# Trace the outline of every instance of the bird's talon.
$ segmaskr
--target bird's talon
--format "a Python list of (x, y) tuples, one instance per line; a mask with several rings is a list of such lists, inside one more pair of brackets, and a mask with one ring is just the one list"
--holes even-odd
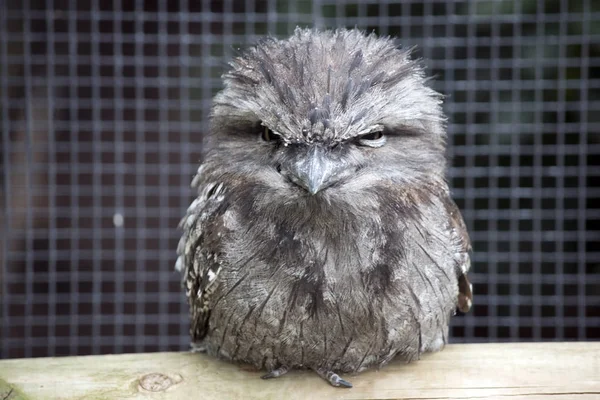
[(347, 388), (351, 388), (353, 387), (352, 383), (349, 382), (345, 380), (340, 378), (337, 385), (335, 386)]
[(352, 388), (353, 386), (351, 383), (343, 379), (337, 374), (332, 371), (330, 371), (323, 369), (318, 369), (314, 371), (324, 379), (328, 381), (331, 385), (335, 387), (348, 388)]
[(290, 370), (287, 366), (282, 366), (269, 372), (261, 377), (263, 379), (270, 379), (279, 377), (285, 374)]

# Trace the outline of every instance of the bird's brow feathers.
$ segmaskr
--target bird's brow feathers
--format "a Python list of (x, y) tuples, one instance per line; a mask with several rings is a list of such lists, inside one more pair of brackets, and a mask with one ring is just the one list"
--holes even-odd
[[(441, 99), (438, 93), (425, 85), (426, 80), (422, 67), (410, 58), (409, 51), (398, 49), (394, 41), (388, 38), (378, 38), (374, 34), (366, 36), (355, 30), (341, 30), (323, 32), (298, 28), (290, 39), (281, 41), (274, 38), (266, 38), (232, 61), (230, 71), (224, 75), (225, 89), (216, 96), (213, 118), (226, 115), (230, 118), (261, 121), (288, 142), (320, 140), (341, 141), (383, 126), (407, 126), (413, 122), (441, 124), (444, 119), (440, 107)], [(443, 129), (434, 129), (435, 133), (443, 134)]]

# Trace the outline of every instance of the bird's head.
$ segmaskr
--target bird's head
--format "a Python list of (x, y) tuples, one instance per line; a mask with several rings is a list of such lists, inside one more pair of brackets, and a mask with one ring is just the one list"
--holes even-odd
[(392, 39), (366, 35), (357, 30), (318, 31), (298, 28), (292, 37), (286, 40), (267, 38), (234, 59), (230, 71), (224, 75), (225, 88), (215, 98), (211, 116), (211, 140), (208, 147), (221, 152), (225, 164), (240, 162), (238, 170), (252, 174), (262, 170), (266, 181), (279, 187), (287, 185), (306, 194), (315, 195), (337, 187), (357, 192), (369, 182), (386, 178), (399, 183), (417, 180), (423, 174), (444, 175), (445, 128), (440, 96), (426, 85), (426, 78), (420, 65), (411, 59), (408, 51), (400, 50)]

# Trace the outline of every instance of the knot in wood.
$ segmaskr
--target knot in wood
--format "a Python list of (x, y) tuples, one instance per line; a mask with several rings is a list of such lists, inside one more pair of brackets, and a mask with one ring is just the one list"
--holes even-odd
[(165, 375), (158, 373), (153, 373), (145, 375), (139, 381), (140, 386), (145, 390), (152, 392), (157, 392), (164, 391), (175, 383), (171, 378)]

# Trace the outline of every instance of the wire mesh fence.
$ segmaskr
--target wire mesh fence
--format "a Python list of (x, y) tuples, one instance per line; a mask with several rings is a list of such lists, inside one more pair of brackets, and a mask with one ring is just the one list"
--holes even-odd
[(285, 38), (296, 26), (353, 27), (399, 37), (403, 47), (418, 46), (415, 55), (424, 58), (435, 88), (446, 95), (452, 165), (449, 180), (473, 238), (475, 305), (471, 314), (453, 320), (452, 341), (600, 340), (600, 186), (600, 3), (590, 0), (344, 2), (340, 1), (150, 1), (0, 0), (0, 236), (0, 358), (176, 350), (188, 348), (187, 307), (173, 266), (179, 233), (176, 226), (193, 196), (189, 183), (200, 159), (200, 144), (212, 95), (221, 88), (220, 76), (234, 51), (268, 34)]

